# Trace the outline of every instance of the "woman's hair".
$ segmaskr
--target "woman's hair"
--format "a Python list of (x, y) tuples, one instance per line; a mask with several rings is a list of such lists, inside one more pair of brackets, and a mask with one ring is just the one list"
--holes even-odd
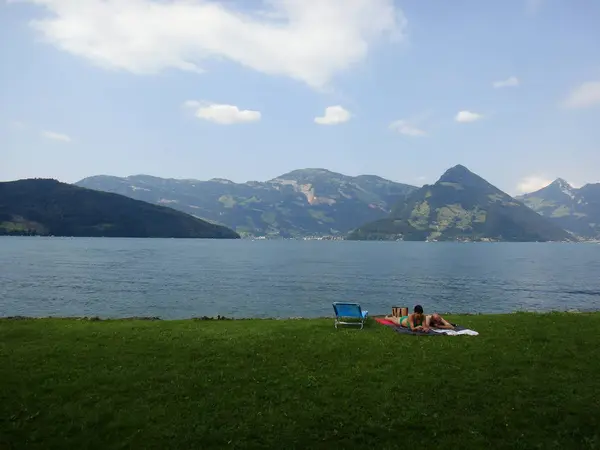
[(420, 305), (416, 305), (414, 308), (414, 312), (419, 314), (423, 314), (423, 307)]

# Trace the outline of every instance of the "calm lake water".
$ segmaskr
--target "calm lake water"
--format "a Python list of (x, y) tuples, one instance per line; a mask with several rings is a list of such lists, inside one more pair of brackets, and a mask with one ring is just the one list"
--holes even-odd
[(333, 301), (357, 301), (372, 314), (390, 313), (392, 306), (424, 305), (426, 311), (499, 313), (520, 310), (600, 310), (600, 246), (592, 244), (428, 243), (318, 241), (178, 240), (170, 239), (16, 238), (0, 238), (0, 316), (96, 316), (105, 317), (157, 316), (165, 319), (223, 315), (230, 317), (300, 317), (331, 316)]

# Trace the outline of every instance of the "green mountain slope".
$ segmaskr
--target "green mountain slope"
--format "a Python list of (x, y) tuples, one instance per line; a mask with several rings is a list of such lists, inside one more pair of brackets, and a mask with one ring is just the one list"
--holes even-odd
[(293, 171), (266, 182), (253, 181), (245, 183), (236, 183), (221, 179), (214, 179), (206, 181), (192, 180), (165, 179), (143, 175), (122, 178), (105, 176), (95, 176), (81, 180), (76, 185), (97, 190), (117, 193), (148, 202), (168, 206), (206, 220), (225, 225), (244, 235), (290, 237), (300, 237), (314, 235), (343, 235), (363, 223), (385, 217), (389, 214), (394, 203), (416, 189), (416, 187), (390, 181), (379, 177), (367, 175), (352, 177), (322, 169), (305, 169)]
[(557, 225), (585, 239), (600, 239), (600, 184), (588, 184), (579, 189), (574, 188), (562, 179), (558, 179), (539, 191), (516, 197), (532, 209), (550, 220)]
[(505, 241), (560, 241), (573, 239), (568, 233), (470, 171), (466, 167), (459, 165), (449, 169), (434, 185), (426, 185), (395, 205), (390, 217), (366, 224), (351, 232), (347, 239), (354, 240), (482, 240)]
[(165, 237), (188, 238), (239, 238), (238, 234), (228, 228), (203, 221), (173, 209), (154, 205), (115, 194), (100, 192), (46, 179), (30, 179), (0, 183), (0, 235), (43, 235), (89, 237), (101, 236), (110, 237)]

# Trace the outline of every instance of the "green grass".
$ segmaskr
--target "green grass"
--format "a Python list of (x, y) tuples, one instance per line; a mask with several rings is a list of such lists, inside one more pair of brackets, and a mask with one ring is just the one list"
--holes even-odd
[(469, 211), (467, 211), (459, 204), (452, 204), (450, 205), (441, 207), (437, 209), (437, 220), (439, 224), (439, 228), (443, 230), (456, 226), (460, 228), (459, 224), (462, 225), (470, 223), (471, 219), (471, 215)]
[(571, 215), (571, 213), (569, 207), (562, 205), (554, 210), (551, 215), (550, 217), (556, 218), (561, 217), (563, 217)]
[(230, 195), (223, 195), (217, 200), (222, 203), (225, 208), (231, 208), (237, 204), (236, 200)]
[(439, 184), (443, 186), (451, 187), (457, 190), (464, 190), (464, 188), (460, 183), (448, 182), (440, 182)]
[(17, 232), (39, 232), (43, 233), (47, 231), (45, 229), (41, 224), (31, 221), (27, 221), (20, 219), (16, 219), (18, 220), (0, 222), (0, 230), (10, 233)]
[(277, 216), (275, 212), (270, 211), (266, 211), (261, 214), (261, 219), (266, 223), (275, 226), (277, 226)]
[(402, 335), (371, 321), (364, 330), (334, 330), (332, 320), (140, 321), (94, 321), (59, 319), (0, 320), (0, 449), (77, 449), (171, 449), (227, 448), (322, 449), (345, 448), (385, 449), (402, 448), (587, 449), (600, 448), (600, 314), (555, 313), (542, 315), (520, 313), (510, 315), (449, 317), (480, 332), (478, 337), (421, 337)]
[(0, 229), (4, 229), (7, 231), (23, 231), (28, 230), (28, 228), (24, 223), (14, 222), (10, 222), (6, 221), (0, 223)]
[(416, 204), (414, 208), (411, 212), (410, 218), (408, 221), (411, 226), (415, 228), (420, 230), (424, 230), (428, 228), (430, 209), (429, 203), (425, 200), (423, 202)]
[(241, 200), (240, 205), (244, 205), (244, 206), (253, 204), (254, 203), (261, 203), (261, 200), (257, 197), (253, 195), (252, 197), (246, 198), (242, 201)]
[(336, 221), (335, 220), (327, 216), (326, 212), (325, 212), (321, 210), (309, 209), (308, 212), (311, 217), (321, 223), (333, 223)]

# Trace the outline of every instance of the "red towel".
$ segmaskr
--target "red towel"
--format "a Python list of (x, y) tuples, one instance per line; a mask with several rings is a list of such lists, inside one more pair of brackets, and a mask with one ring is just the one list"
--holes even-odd
[(390, 320), (382, 318), (375, 318), (376, 321), (381, 324), (386, 325), (396, 326), (398, 325), (394, 322)]

